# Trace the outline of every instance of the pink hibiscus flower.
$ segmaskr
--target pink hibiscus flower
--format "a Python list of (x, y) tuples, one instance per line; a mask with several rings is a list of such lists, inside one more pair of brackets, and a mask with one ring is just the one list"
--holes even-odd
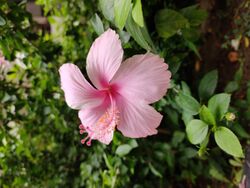
[(125, 136), (133, 138), (144, 137), (158, 133), (156, 129), (161, 123), (162, 115), (149, 105), (157, 101), (164, 96), (170, 84), (171, 73), (167, 70), (168, 66), (163, 59), (158, 56), (151, 53), (147, 53), (142, 55), (136, 55), (122, 62), (123, 55), (123, 51), (119, 37), (113, 30), (109, 29), (94, 41), (90, 49), (87, 59), (87, 73), (95, 88), (86, 80), (77, 66), (73, 64), (68, 63), (61, 66), (59, 71), (61, 79), (61, 86), (65, 94), (65, 100), (69, 107), (79, 110), (79, 117), (81, 121), (80, 130), (80, 134), (87, 133), (87, 137), (80, 141), (84, 144), (87, 140), (87, 145), (91, 145), (91, 140), (98, 140), (105, 144), (109, 144), (112, 140), (115, 127)]

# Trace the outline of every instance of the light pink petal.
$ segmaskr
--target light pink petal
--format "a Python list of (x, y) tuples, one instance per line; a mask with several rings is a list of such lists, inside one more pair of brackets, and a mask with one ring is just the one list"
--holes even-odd
[(82, 141), (83, 144), (88, 139), (90, 140), (86, 143), (89, 145), (91, 144), (91, 140), (98, 140), (103, 143), (105, 144), (109, 144), (112, 140), (114, 131), (119, 119), (119, 114), (117, 110), (117, 108), (112, 108), (111, 104), (110, 103), (109, 97), (107, 97), (100, 106), (94, 108), (88, 109), (84, 109), (79, 112), (79, 118), (80, 118), (85, 131), (86, 132), (88, 133), (88, 136), (84, 139)]
[(83, 107), (87, 107), (96, 106), (100, 104), (101, 104), (104, 99), (105, 95), (101, 92), (92, 87), (84, 77), (81, 72), (77, 66), (73, 64), (68, 63), (63, 65), (62, 65), (59, 70), (61, 81), (61, 87), (65, 94), (66, 103), (72, 108), (75, 109), (82, 109)]
[(115, 85), (118, 89), (118, 93), (127, 98), (135, 102), (138, 100), (143, 100), (147, 103), (152, 103), (157, 101), (162, 98), (165, 94), (170, 85), (170, 81), (171, 73), (167, 70), (169, 66), (165, 63), (163, 59), (158, 56), (151, 53), (148, 53), (143, 55), (136, 55), (128, 59), (122, 63), (120, 68), (116, 73), (111, 82), (111, 84)]
[(112, 78), (120, 66), (122, 60), (123, 54), (122, 46), (121, 45), (121, 41), (119, 40), (119, 36), (113, 30), (109, 29), (108, 30), (95, 40), (91, 47), (87, 57), (87, 72), (90, 79), (95, 86), (99, 89), (101, 89), (107, 87), (109, 82)]
[(118, 110), (120, 111), (120, 121), (117, 127), (122, 133), (123, 135), (128, 137), (135, 138), (145, 137), (150, 135), (157, 134), (157, 132), (156, 128), (159, 126), (162, 119), (162, 115), (155, 110), (154, 108), (149, 105), (139, 102), (135, 103), (126, 99), (122, 97), (118, 97), (116, 101), (117, 101)]
[(108, 96), (106, 96), (105, 100), (99, 105), (96, 107), (90, 108), (86, 108), (79, 111), (78, 116), (80, 119), (82, 124), (85, 128), (86, 129), (88, 127), (94, 126), (99, 119), (107, 110), (110, 106), (110, 100)]

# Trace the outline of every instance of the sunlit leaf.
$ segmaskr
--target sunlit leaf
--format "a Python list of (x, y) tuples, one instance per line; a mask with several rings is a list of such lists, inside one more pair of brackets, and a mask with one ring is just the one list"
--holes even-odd
[(222, 150), (231, 155), (235, 157), (243, 157), (243, 153), (241, 145), (237, 137), (232, 131), (225, 127), (218, 127), (214, 134), (215, 140), (217, 144)]
[(134, 5), (132, 11), (132, 16), (135, 22), (141, 27), (145, 26), (144, 25), (144, 22), (142, 8), (141, 0), (135, 0)]
[(131, 0), (115, 0), (114, 3), (114, 7), (115, 23), (116, 25), (121, 31), (125, 25), (130, 11), (131, 5)]
[(206, 137), (208, 132), (208, 125), (202, 121), (197, 119), (193, 119), (195, 120), (190, 121), (187, 126), (186, 129), (187, 134), (189, 141), (193, 144), (198, 144), (202, 142)]

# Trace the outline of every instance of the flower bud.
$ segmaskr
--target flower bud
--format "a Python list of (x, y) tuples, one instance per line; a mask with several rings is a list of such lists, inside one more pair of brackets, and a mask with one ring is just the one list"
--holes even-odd
[(226, 113), (225, 117), (227, 121), (234, 121), (236, 117), (234, 113), (229, 112), (227, 113)]

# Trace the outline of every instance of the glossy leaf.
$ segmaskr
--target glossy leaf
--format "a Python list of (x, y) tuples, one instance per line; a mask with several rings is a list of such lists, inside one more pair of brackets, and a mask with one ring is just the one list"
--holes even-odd
[(179, 106), (185, 111), (191, 114), (191, 115), (195, 115), (199, 113), (200, 105), (196, 99), (189, 95), (187, 95), (182, 92), (180, 92), (177, 98), (178, 99), (177, 101)]
[(241, 145), (237, 137), (232, 131), (225, 127), (219, 127), (215, 132), (214, 134), (215, 140), (217, 144), (222, 150), (231, 155), (235, 157), (243, 157), (243, 153)]
[(199, 113), (200, 117), (201, 120), (210, 125), (216, 125), (215, 117), (214, 116), (208, 108), (207, 108), (204, 104), (201, 108)]
[(208, 107), (211, 112), (214, 116), (217, 121), (219, 121), (223, 118), (224, 114), (228, 111), (229, 106), (231, 97), (230, 94), (222, 93), (220, 94), (215, 95), (210, 99), (209, 99), (208, 103)]
[(198, 144), (202, 142), (206, 137), (208, 132), (208, 125), (202, 121), (197, 119), (193, 119), (195, 120), (190, 121), (187, 126), (186, 129), (187, 134), (189, 141), (193, 144)]

